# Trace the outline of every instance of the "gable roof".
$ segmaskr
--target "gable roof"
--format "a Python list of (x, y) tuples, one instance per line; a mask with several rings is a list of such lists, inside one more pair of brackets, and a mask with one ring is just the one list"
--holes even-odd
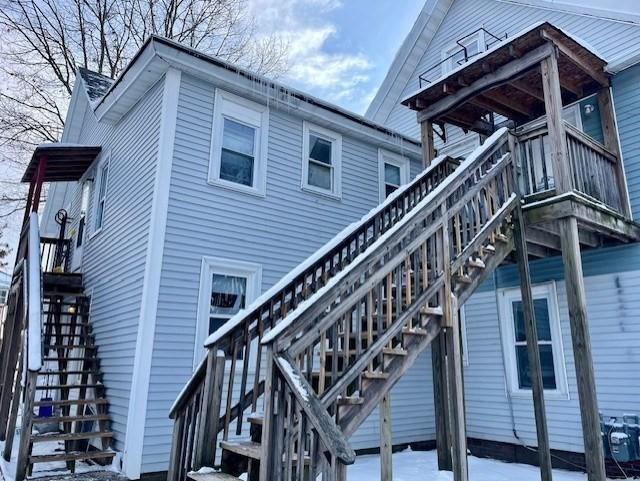
[(86, 92), (90, 102), (95, 102), (100, 100), (114, 83), (114, 80), (97, 72), (92, 71), (84, 67), (79, 67), (78, 72), (84, 83)]
[[(415, 23), (399, 49), (381, 85), (366, 112), (365, 116), (377, 122), (385, 123), (391, 111), (401, 100), (401, 95), (450, 8), (454, 0), (427, 0)], [(585, 15), (599, 18), (605, 21), (623, 22), (640, 26), (640, 15), (630, 13), (615, 9), (608, 4), (606, 9), (582, 6), (561, 1), (537, 0), (493, 0), (497, 3), (507, 3), (557, 11), (575, 15)], [(640, 61), (640, 46), (636, 46), (635, 51), (626, 51), (619, 58), (612, 58), (607, 70), (614, 73), (630, 66)]]

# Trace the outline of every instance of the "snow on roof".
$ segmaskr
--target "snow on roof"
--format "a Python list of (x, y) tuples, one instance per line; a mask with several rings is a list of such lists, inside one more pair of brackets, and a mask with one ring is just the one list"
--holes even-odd
[(90, 101), (93, 102), (100, 100), (109, 89), (114, 82), (111, 78), (83, 67), (78, 68), (79, 76), (82, 78), (86, 88), (86, 91)]
[(547, 20), (534, 23), (523, 29), (514, 35), (494, 44), (487, 50), (475, 56), (468, 61), (459, 65), (452, 70), (447, 72), (436, 79), (430, 82), (426, 85), (407, 95), (401, 101), (403, 104), (414, 97), (427, 90), (446, 79), (454, 76), (462, 70), (467, 68), (472, 65), (479, 62), (499, 49), (519, 38), (524, 36), (546, 24), (559, 31), (584, 48), (601, 59), (606, 62), (606, 59), (593, 47), (585, 41), (548, 21)]

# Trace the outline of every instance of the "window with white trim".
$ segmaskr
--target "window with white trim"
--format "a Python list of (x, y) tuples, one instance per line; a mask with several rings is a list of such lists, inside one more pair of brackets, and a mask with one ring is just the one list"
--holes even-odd
[[(473, 58), (480, 53), (485, 51), (485, 42), (484, 33), (482, 30), (464, 38), (458, 43), (456, 42), (446, 48), (442, 52), (442, 76), (452, 71)], [(466, 50), (466, 61), (465, 58), (465, 48)]]
[(104, 222), (105, 209), (106, 205), (107, 187), (109, 168), (109, 159), (106, 159), (99, 167), (98, 171), (96, 199), (95, 217), (94, 228), (94, 232), (97, 232), (101, 230)]
[[(566, 370), (562, 345), (562, 337), (554, 283), (533, 286), (532, 290), (544, 391), (547, 396), (562, 398), (566, 398), (567, 392)], [(500, 315), (507, 376), (507, 383), (511, 394), (529, 395), (531, 387), (522, 300), (520, 288), (500, 290)]]
[(409, 159), (393, 153), (379, 149), (379, 168), (380, 190), (380, 201), (382, 201), (401, 186), (409, 182), (410, 174), (410, 163)]
[(195, 363), (200, 360), (204, 342), (208, 336), (220, 328), (242, 309), (246, 308), (260, 294), (261, 274), (262, 270), (259, 264), (244, 262), (212, 257), (204, 257), (202, 261), (200, 284), (197, 333), (196, 340)]
[(259, 104), (218, 89), (215, 96), (212, 147), (208, 178), (209, 182), (229, 188), (259, 195), (264, 195), (265, 191), (268, 132), (268, 109), (266, 105)]
[(303, 124), (303, 147), (302, 170), (302, 188), (308, 190), (337, 197), (341, 196), (341, 169), (342, 139), (341, 135), (321, 127), (305, 122)]
[(8, 294), (8, 289), (2, 288), (0, 288), (0, 305), (4, 305), (7, 304)]

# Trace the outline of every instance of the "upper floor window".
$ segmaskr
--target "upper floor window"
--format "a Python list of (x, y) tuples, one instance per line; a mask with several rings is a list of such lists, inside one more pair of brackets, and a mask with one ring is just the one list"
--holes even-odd
[(268, 131), (268, 110), (265, 106), (217, 89), (215, 97), (212, 150), (209, 171), (209, 181), (216, 184), (254, 194), (264, 195), (265, 190)]
[(7, 304), (8, 294), (8, 290), (3, 288), (0, 288), (0, 305), (4, 305)]
[(96, 232), (102, 229), (104, 221), (105, 208), (106, 204), (107, 187), (109, 167), (109, 158), (100, 165), (98, 173), (97, 183), (98, 187), (96, 197), (96, 205), (95, 216), (94, 231)]
[(342, 139), (341, 135), (323, 128), (305, 122), (303, 124), (303, 132), (302, 187), (312, 191), (337, 197), (341, 196), (341, 169)]
[(380, 189), (380, 200), (382, 201), (401, 186), (409, 182), (410, 172), (410, 159), (379, 149), (379, 167)]
[[(557, 305), (557, 297), (554, 284), (535, 285), (532, 289), (543, 383), (546, 396), (561, 398), (567, 398), (567, 387), (566, 374), (559, 317)], [(529, 374), (529, 365), (522, 300), (520, 289), (505, 289), (501, 293), (500, 315), (507, 376), (507, 382), (509, 389), (512, 394), (528, 395), (532, 386)]]
[(460, 40), (460, 43), (456, 42), (446, 48), (442, 52), (442, 75), (447, 74), (485, 50), (485, 44), (484, 31), (480, 30)]

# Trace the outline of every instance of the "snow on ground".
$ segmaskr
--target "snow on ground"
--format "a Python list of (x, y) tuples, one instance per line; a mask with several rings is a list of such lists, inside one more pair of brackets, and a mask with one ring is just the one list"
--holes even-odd
[[(408, 450), (393, 454), (393, 464), (392, 468), (394, 481), (414, 481), (420, 479), (434, 481), (451, 481), (453, 477), (451, 472), (443, 471), (438, 471), (436, 451), (415, 451)], [(539, 468), (523, 464), (507, 463), (500, 461), (469, 456), (469, 481), (540, 481)], [(358, 456), (354, 465), (348, 467), (347, 476), (348, 481), (380, 481), (380, 464), (379, 455), (367, 455), (365, 456)], [(585, 481), (588, 477), (583, 473), (560, 470), (554, 470), (553, 481)]]

